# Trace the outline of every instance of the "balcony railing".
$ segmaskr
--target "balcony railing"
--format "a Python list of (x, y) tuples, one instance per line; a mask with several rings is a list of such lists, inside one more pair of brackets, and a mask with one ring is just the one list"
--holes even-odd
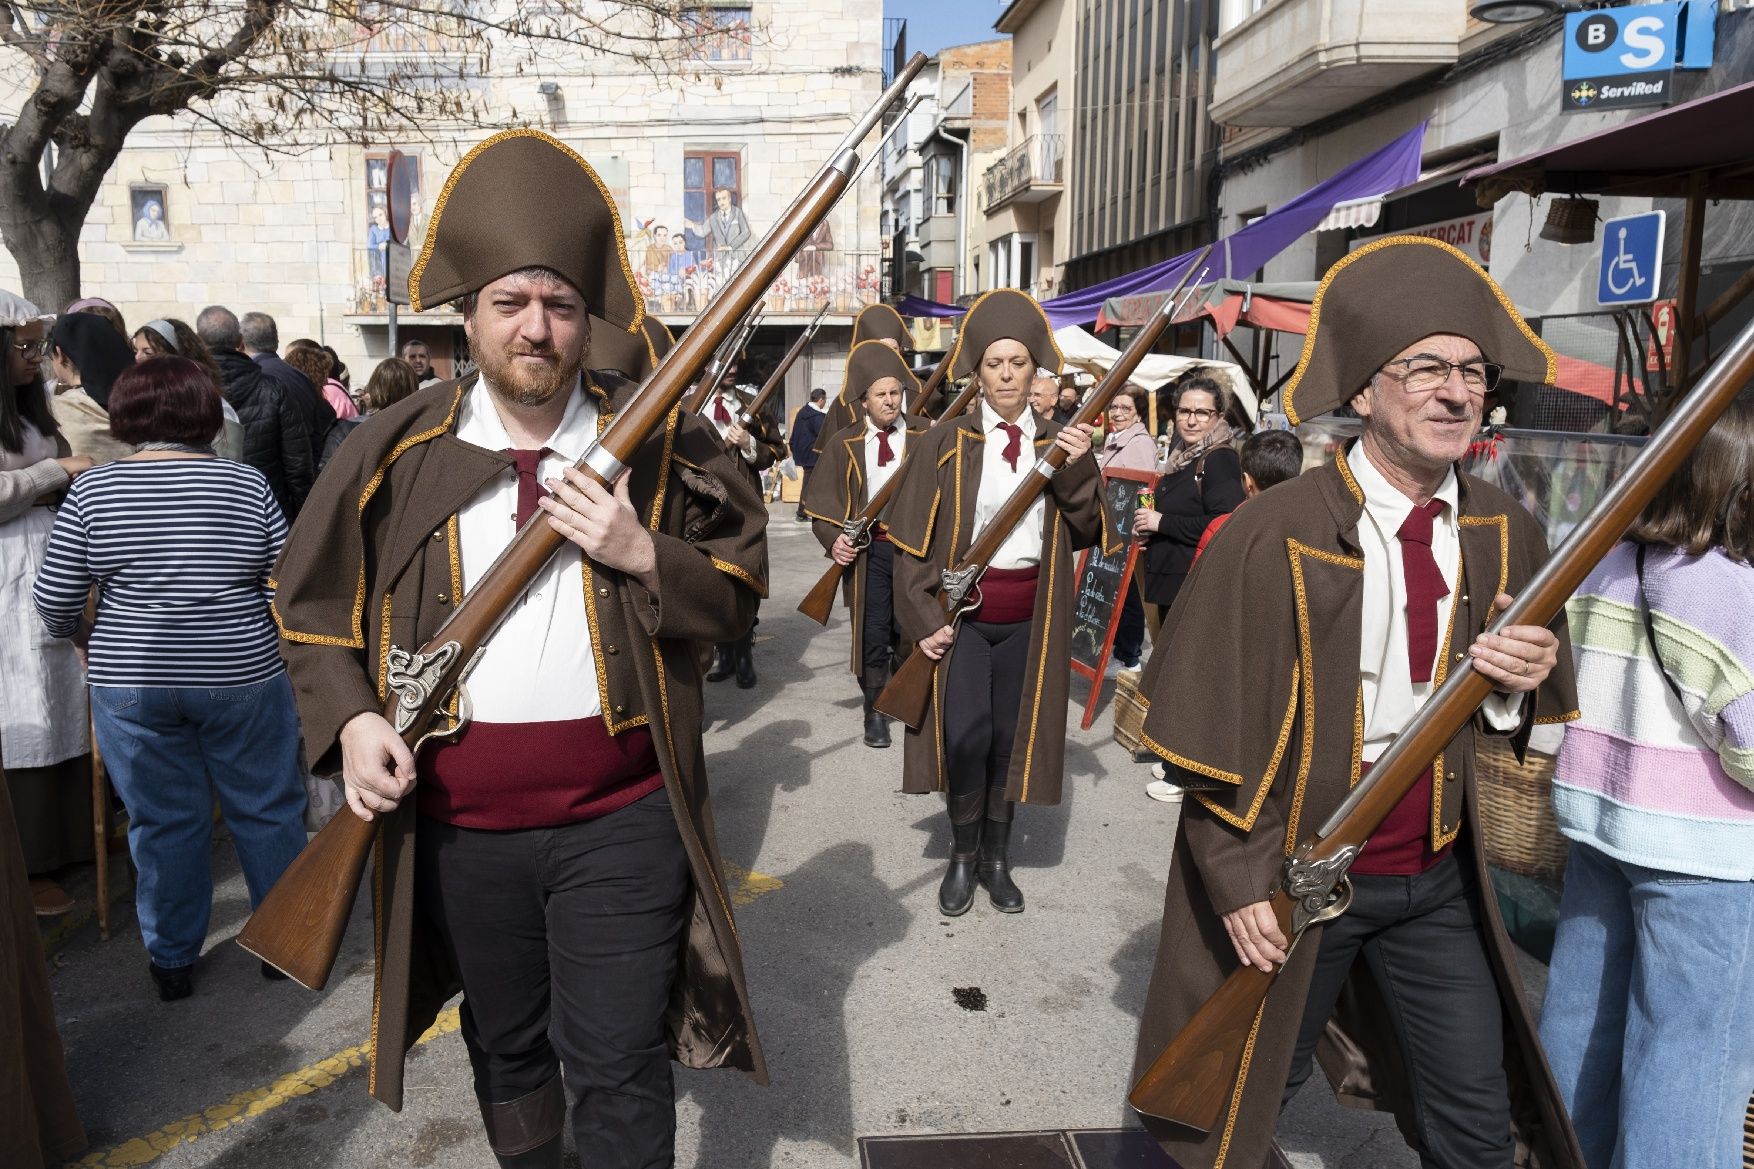
[(1065, 165), (1064, 136), (1057, 134), (1038, 134), (1030, 137), (985, 171), (982, 179), (983, 211), (991, 212), (1009, 201), (1039, 201), (1063, 190)]

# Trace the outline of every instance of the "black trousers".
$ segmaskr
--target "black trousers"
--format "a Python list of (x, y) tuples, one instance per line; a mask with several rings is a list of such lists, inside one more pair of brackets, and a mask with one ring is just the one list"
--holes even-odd
[(1139, 583), (1136, 577), (1129, 579), (1113, 643), (1113, 657), (1127, 666), (1139, 662), (1142, 653), (1145, 630), (1144, 610), (1139, 591)]
[(1011, 810), (1004, 793), (1027, 669), (1031, 622), (996, 624), (965, 620), (958, 627), (945, 686), (943, 720), (944, 745), (949, 777), (948, 798), (952, 822), (965, 824), (980, 817), (983, 809), (988, 819), (1010, 820)]
[(887, 680), (896, 633), (894, 610), (893, 575), (894, 548), (887, 540), (873, 540), (866, 551), (866, 586), (863, 601), (861, 659), (861, 681), (866, 686), (877, 686)]
[(1471, 865), (1459, 856), (1464, 840), (1432, 869), (1412, 877), (1353, 875), (1354, 900), (1348, 912), (1325, 927), (1284, 1097), (1287, 1103), (1311, 1073), (1315, 1049), (1353, 962), (1362, 955), (1382, 992), (1410, 1081), (1423, 1169), (1511, 1169), (1514, 1154), (1507, 1083), (1503, 1065), (1502, 1004), (1487, 954), (1478, 880)]
[(507, 831), (470, 830), (423, 818), (417, 835), (416, 872), (418, 907), (439, 937), (465, 988), (460, 1025), (473, 1067), (476, 1094), (483, 1105), (521, 1099), (550, 1081), (564, 1064), (580, 1160), (594, 1169), (668, 1169), (674, 1161), (674, 1092), (664, 1020), (687, 922), (691, 875), (667, 794), (661, 790), (609, 816), (556, 828)]

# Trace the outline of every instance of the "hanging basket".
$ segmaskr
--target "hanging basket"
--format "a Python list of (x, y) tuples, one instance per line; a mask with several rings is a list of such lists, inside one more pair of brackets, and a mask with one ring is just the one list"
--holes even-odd
[(1507, 739), (1491, 736), (1476, 737), (1476, 762), (1484, 845), (1489, 863), (1507, 871), (1535, 878), (1556, 879), (1564, 872), (1568, 843), (1558, 832), (1551, 794), (1555, 757), (1528, 751), (1524, 762), (1519, 763)]

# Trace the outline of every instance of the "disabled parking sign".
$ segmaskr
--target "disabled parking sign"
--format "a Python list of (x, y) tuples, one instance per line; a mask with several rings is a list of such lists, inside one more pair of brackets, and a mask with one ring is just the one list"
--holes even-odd
[(1657, 211), (1609, 219), (1603, 224), (1601, 261), (1598, 279), (1597, 302), (1604, 306), (1646, 303), (1657, 300), (1663, 247), (1665, 211)]

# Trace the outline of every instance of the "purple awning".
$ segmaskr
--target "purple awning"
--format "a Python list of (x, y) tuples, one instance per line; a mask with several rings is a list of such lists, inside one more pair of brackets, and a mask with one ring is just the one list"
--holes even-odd
[(909, 294), (901, 298), (892, 305), (901, 316), (911, 318), (954, 318), (965, 314), (967, 310), (957, 306), (934, 301)]
[[(1249, 279), (1272, 258), (1319, 225), (1337, 203), (1381, 195), (1418, 181), (1425, 123), (1421, 124), (1381, 149), (1352, 164), (1218, 242), (1208, 262), (1211, 271), (1207, 279)], [(1042, 303), (1054, 327), (1094, 322), (1107, 299), (1171, 290), (1199, 249), (1146, 268)]]

